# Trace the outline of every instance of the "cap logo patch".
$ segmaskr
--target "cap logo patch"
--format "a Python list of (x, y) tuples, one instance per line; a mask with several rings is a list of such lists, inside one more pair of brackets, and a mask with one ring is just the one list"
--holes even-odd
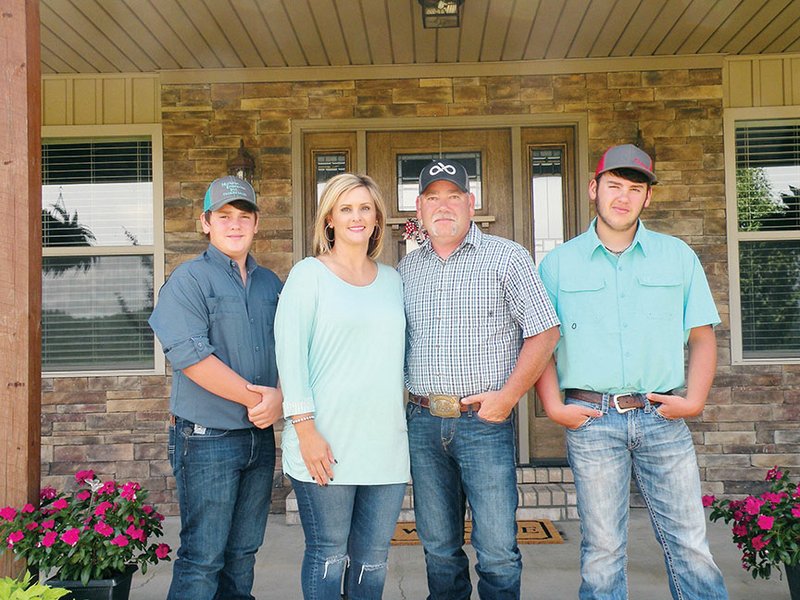
[(450, 175), (456, 175), (456, 168), (452, 165), (446, 165), (440, 162), (438, 162), (429, 168), (429, 174), (432, 176), (438, 175), (440, 173), (444, 172)]

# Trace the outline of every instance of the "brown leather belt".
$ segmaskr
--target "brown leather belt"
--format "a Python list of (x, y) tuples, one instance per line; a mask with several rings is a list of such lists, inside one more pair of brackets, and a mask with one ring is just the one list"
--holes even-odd
[[(645, 394), (637, 393), (628, 393), (626, 394), (610, 394), (610, 404), (619, 412), (625, 412), (639, 408), (643, 408), (647, 405), (648, 401)], [(564, 391), (566, 397), (577, 399), (596, 404), (602, 404), (604, 393), (577, 389), (567, 389)], [(672, 395), (672, 391), (658, 393), (666, 395)], [(651, 404), (661, 404), (656, 401), (650, 401)]]
[(461, 404), (460, 397), (453, 395), (432, 394), (429, 396), (422, 396), (413, 394), (409, 394), (409, 400), (413, 403), (429, 410), (433, 416), (437, 416), (445, 418), (453, 418), (460, 417), (460, 414), (467, 412), (472, 408), (476, 410), (478, 406), (469, 406)]

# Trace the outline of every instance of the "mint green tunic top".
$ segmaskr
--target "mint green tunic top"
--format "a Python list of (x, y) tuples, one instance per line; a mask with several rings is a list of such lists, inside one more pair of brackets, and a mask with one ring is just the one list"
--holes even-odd
[(289, 419), (292, 415), (314, 412), (316, 428), (327, 441), (338, 463), (333, 465), (333, 484), (365, 485), (403, 483), (410, 479), (409, 455), (403, 396), (403, 375), (405, 340), (405, 320), (401, 279), (395, 270), (379, 263), (377, 278), (367, 286), (354, 286), (343, 281), (316, 258), (306, 258), (292, 268), (280, 297), (275, 320), (276, 353), (280, 382), (284, 398), (283, 409), (287, 422), (282, 435), (283, 471), (297, 480), (312, 482), (301, 455), (296, 432)]

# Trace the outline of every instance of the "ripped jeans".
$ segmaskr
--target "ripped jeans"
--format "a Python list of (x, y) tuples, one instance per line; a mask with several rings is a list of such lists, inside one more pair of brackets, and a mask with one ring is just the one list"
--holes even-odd
[(305, 600), (339, 600), (343, 591), (347, 600), (374, 600), (381, 599), (386, 576), (389, 545), (401, 507), (407, 484), (367, 485), (329, 485), (324, 487), (290, 478), (295, 492), (306, 544), (301, 573), (303, 596)]

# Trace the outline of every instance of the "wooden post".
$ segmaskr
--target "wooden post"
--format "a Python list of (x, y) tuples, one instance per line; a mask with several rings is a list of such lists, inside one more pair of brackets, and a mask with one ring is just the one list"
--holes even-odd
[[(0, 507), (8, 505), (18, 506), (38, 499), (40, 480), (41, 346), (41, 83), (39, 0), (3, 0), (0, 10), (0, 135), (0, 213), (5, 224), (0, 240)], [(0, 563), (0, 575), (17, 574), (22, 563), (13, 563), (9, 552)], [(7, 541), (0, 540), (4, 548)]]

